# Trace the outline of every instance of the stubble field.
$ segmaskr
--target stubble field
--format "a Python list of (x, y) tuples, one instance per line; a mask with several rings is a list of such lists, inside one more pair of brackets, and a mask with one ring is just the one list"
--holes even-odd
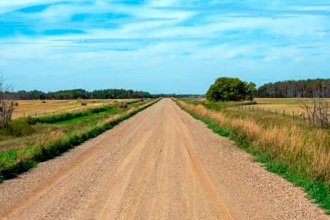
[[(76, 99), (74, 100), (19, 100), (15, 102), (19, 104), (15, 108), (13, 116), (13, 120), (14, 119), (25, 116), (41, 116), (54, 114), (58, 114), (66, 112), (79, 111), (99, 107), (106, 105), (112, 104), (116, 102), (129, 102), (135, 100), (133, 99), (98, 99), (78, 100)], [(83, 107), (82, 103), (86, 103), (87, 105)]]

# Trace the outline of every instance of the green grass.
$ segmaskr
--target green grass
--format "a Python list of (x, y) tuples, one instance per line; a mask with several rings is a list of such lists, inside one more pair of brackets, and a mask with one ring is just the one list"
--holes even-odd
[[(74, 147), (82, 143), (91, 138), (93, 138), (110, 129), (124, 120), (147, 108), (157, 102), (159, 100), (152, 100), (134, 104), (135, 110), (129, 113), (127, 109), (116, 113), (120, 116), (117, 119), (107, 122), (107, 117), (103, 117), (93, 118), (97, 120), (90, 122), (81, 120), (81, 117), (75, 118), (68, 120), (77, 120), (77, 123), (73, 123), (63, 124), (61, 127), (64, 134), (54, 140), (50, 138), (43, 143), (36, 143), (17, 150), (11, 150), (4, 152), (0, 152), (0, 182), (6, 179), (14, 178), (19, 174), (28, 170), (36, 166), (40, 162), (53, 158)], [(112, 114), (116, 111), (108, 109), (107, 113)], [(101, 115), (99, 111), (98, 115)], [(105, 112), (101, 113), (105, 115)]]
[(259, 104), (279, 104), (296, 105), (300, 105), (301, 103), (301, 98), (256, 98), (256, 100), (258, 103)]
[[(261, 148), (255, 146), (255, 141), (248, 138), (242, 130), (231, 127), (227, 125), (221, 125), (211, 118), (210, 117), (202, 116), (194, 112), (188, 110), (179, 105), (181, 108), (191, 114), (195, 118), (203, 122), (216, 133), (222, 136), (228, 137), (237, 143), (237, 146), (243, 149), (254, 156), (255, 160), (264, 164), (266, 169), (281, 176), (299, 187), (301, 187), (306, 191), (307, 195), (329, 214), (330, 214), (330, 190), (327, 184), (327, 180), (321, 177), (308, 175), (305, 170), (307, 165), (305, 164), (302, 165), (297, 158), (297, 166), (288, 162), (280, 157), (275, 155), (271, 147), (262, 150)], [(240, 112), (232, 112), (229, 110), (222, 110), (221, 113), (223, 113), (229, 118), (251, 118), (264, 126), (284, 126), (289, 123), (284, 118), (284, 122), (278, 119), (273, 123), (269, 123), (269, 117), (268, 119), (257, 113), (243, 114)]]
[(184, 100), (186, 102), (196, 105), (202, 105), (208, 108), (208, 109), (217, 110), (223, 109), (226, 108), (230, 108), (239, 106), (244, 105), (253, 105), (258, 104), (254, 101), (250, 101), (238, 102), (233, 101), (229, 102), (213, 102), (205, 100), (195, 99), (181, 99)]
[[(34, 139), (35, 139), (39, 136), (45, 135), (46, 132), (52, 131), (61, 130), (66, 133), (72, 130), (76, 130), (86, 126), (95, 124), (99, 121), (111, 115), (126, 111), (115, 105), (104, 106), (79, 112), (65, 113), (57, 115), (37, 118), (27, 117), (22, 117), (18, 119), (12, 121), (6, 129), (0, 129), (0, 152), (12, 149), (16, 149), (24, 147), (32, 144)], [(134, 102), (136, 101), (130, 103), (128, 108), (130, 108), (138, 106), (146, 102)]]
[(92, 119), (103, 117), (106, 117), (111, 114), (115, 114), (119, 112), (120, 110), (117, 108), (111, 108), (103, 112), (97, 113), (92, 113), (85, 115), (66, 120), (55, 122), (52, 124), (57, 125), (66, 125), (78, 123)]
[(35, 118), (30, 118), (29, 121), (30, 124), (43, 123), (50, 123), (50, 124), (59, 122), (66, 121), (77, 118), (82, 118), (80, 117), (95, 115), (101, 113), (108, 112), (110, 113), (119, 107), (112, 105), (109, 106), (107, 106), (90, 109), (84, 111), (67, 113), (50, 116), (41, 117)]

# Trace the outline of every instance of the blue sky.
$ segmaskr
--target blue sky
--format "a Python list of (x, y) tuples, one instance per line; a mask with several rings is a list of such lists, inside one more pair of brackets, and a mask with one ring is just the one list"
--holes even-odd
[(107, 88), (129, 88), (149, 91), (153, 93), (204, 93), (215, 79), (222, 76), (238, 77), (246, 81), (252, 81), (259, 85), (267, 82), (291, 79), (320, 78), (330, 78), (330, 1), (258, 0), (208, 0), (87, 0), (1, 0), (0, 5), (0, 73), (17, 89), (52, 91), (61, 89), (82, 88), (89, 90)]

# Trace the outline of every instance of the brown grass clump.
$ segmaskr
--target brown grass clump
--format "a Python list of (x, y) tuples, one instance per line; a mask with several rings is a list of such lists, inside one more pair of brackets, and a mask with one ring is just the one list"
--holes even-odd
[(36, 138), (36, 142), (37, 144), (43, 146), (41, 145), (46, 145), (53, 142), (57, 140), (60, 140), (65, 135), (64, 131), (59, 130), (55, 130), (47, 129), (46, 131), (41, 134)]
[(128, 103), (126, 102), (121, 102), (120, 104), (120, 108), (123, 108), (124, 109), (128, 108)]

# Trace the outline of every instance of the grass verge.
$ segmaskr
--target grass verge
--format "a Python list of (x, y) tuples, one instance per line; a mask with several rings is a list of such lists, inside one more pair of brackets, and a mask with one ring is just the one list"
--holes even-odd
[[(77, 118), (90, 116), (101, 113), (108, 112), (117, 108), (119, 108), (117, 106), (113, 105), (108, 105), (110, 106), (106, 106), (89, 109), (84, 111), (76, 112), (70, 112), (62, 114), (33, 118), (29, 118), (29, 122), (30, 124), (43, 123), (55, 123), (59, 122), (66, 121)], [(136, 102), (137, 101), (132, 101), (128, 103), (131, 104), (135, 104)]]
[[(217, 134), (228, 137), (236, 142), (238, 146), (254, 156), (257, 161), (263, 163), (268, 171), (278, 174), (284, 178), (305, 190), (308, 196), (330, 215), (330, 191), (329, 172), (328, 168), (330, 158), (326, 156), (329, 155), (329, 149), (327, 131), (319, 131), (321, 130), (309, 131), (312, 134), (306, 136), (305, 128), (299, 128), (294, 124), (286, 123), (291, 128), (279, 127), (275, 127), (281, 125), (279, 121), (272, 123), (265, 117), (258, 123), (258, 116), (239, 116), (240, 112), (224, 111), (216, 111), (208, 109), (204, 105), (192, 104), (182, 101), (176, 100), (177, 104), (184, 110), (190, 114), (195, 118), (202, 121)], [(313, 138), (314, 142), (326, 144), (325, 146), (311, 145)], [(283, 129), (288, 134), (285, 136), (279, 131)], [(321, 139), (325, 135), (325, 140), (315, 140), (315, 138)], [(282, 146), (286, 141), (288, 145)], [(266, 124), (263, 127), (261, 121)], [(306, 138), (301, 141), (301, 137)]]
[(141, 111), (149, 107), (159, 101), (159, 99), (157, 100), (151, 101), (141, 106), (136, 106), (123, 113), (117, 114), (105, 120), (98, 122), (94, 127), (88, 127), (80, 132), (72, 133), (68, 135), (63, 135), (58, 138), (51, 141), (44, 145), (34, 145), (30, 147), (26, 147), (18, 150), (11, 150), (0, 154), (0, 182), (6, 179), (14, 178), (21, 173), (25, 172), (34, 167), (40, 162), (48, 160), (60, 155), (64, 152), (77, 146), (90, 139), (95, 137), (119, 124), (121, 122), (127, 119)]

